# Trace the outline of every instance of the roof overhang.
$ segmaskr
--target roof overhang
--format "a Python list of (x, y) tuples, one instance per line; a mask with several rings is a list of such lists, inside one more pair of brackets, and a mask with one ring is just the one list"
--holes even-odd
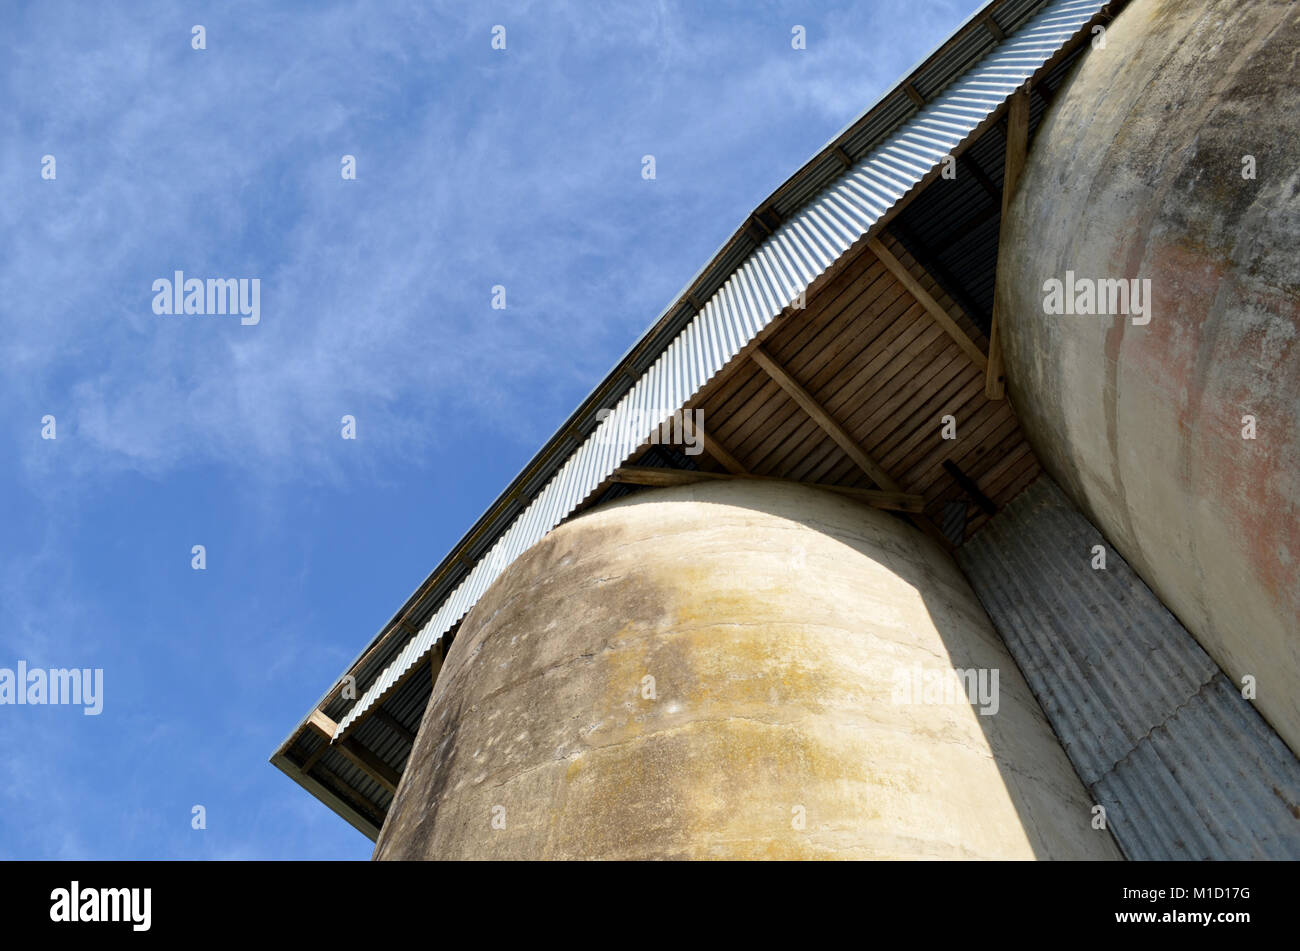
[[(984, 7), (758, 207), (503, 492), (287, 737), (271, 762), (372, 839), (377, 836), (445, 653), (460, 621), (496, 577), (556, 525), (598, 501), (628, 490), (628, 472), (645, 467), (655, 415), (718, 401), (748, 373), (782, 373), (754, 361), (771, 344), (781, 351), (784, 317), (819, 308), (819, 295), (864, 269), (864, 254), (892, 267), (885, 283), (905, 288), (935, 322), (947, 313), (958, 332), (944, 328), (954, 346), (983, 373), (991, 311), (1006, 134), (988, 134), (1005, 123), (1012, 94), (1021, 92), (1028, 122), (1036, 122), (1072, 57), (1121, 4), (1092, 0), (996, 0)], [(845, 490), (886, 490), (879, 472), (831, 467), (821, 474)], [(930, 515), (913, 514), (922, 527), (940, 525), (952, 486), (926, 471)], [(962, 192), (936, 190), (949, 156), (963, 163)], [(835, 424), (806, 438), (861, 445), (866, 435), (834, 431)], [(721, 445), (709, 451), (718, 471), (745, 468)], [(979, 487), (959, 465), (947, 478), (969, 495)], [(997, 491), (1011, 491), (1023, 472), (1001, 472)], [(791, 378), (780, 397), (800, 402), (800, 385)], [(950, 233), (970, 226), (968, 246), (957, 248)], [(989, 417), (989, 438), (1013, 439)], [(927, 459), (903, 456), (897, 463), (924, 467)], [(650, 464), (694, 466), (681, 456)], [(954, 359), (931, 347), (933, 359)]]

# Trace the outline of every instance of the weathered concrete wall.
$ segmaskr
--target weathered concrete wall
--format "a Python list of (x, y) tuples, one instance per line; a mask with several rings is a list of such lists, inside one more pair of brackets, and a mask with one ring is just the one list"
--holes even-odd
[[(1091, 49), (1053, 104), (1031, 147), (1028, 163), (1003, 227), (996, 298), (1011, 398), (1044, 465), (1236, 683), (1246, 674), (1258, 678), (1257, 707), (1295, 751), (1300, 752), (1300, 262), (1300, 4), (1279, 0), (1132, 0), (1111, 26), (1104, 49)], [(1045, 282), (1069, 270), (1083, 278), (1150, 278), (1154, 305), (1148, 325), (1105, 317), (1044, 315)], [(1243, 439), (1243, 416), (1256, 419), (1257, 439)], [(1252, 155), (1257, 178), (1243, 178)]]
[[(561, 526), (509, 568), (467, 617), (447, 657), (375, 854), (376, 858), (1118, 858), (1110, 833), (1091, 829), (1091, 802), (1023, 679), (954, 562), (928, 538), (893, 517), (826, 492), (760, 483), (715, 483), (641, 493)], [(954, 703), (903, 703), (898, 673), (951, 672), (955, 667), (998, 670), (997, 713), (983, 716), (960, 693)]]

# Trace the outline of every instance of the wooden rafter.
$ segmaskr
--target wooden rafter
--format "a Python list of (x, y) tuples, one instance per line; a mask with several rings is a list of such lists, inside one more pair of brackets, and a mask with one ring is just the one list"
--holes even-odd
[(410, 730), (396, 718), (383, 709), (376, 709), (373, 714), (375, 718), (413, 746), (416, 739), (416, 734)]
[(839, 423), (834, 420), (819, 403), (772, 358), (760, 345), (751, 352), (751, 357), (840, 447), (875, 483), (883, 489), (894, 492), (903, 492), (902, 487), (890, 477), (886, 471), (867, 454)]
[[(331, 746), (372, 779), (391, 793), (395, 793), (400, 777), (398, 773), (350, 736), (334, 744), (333, 737), (338, 725), (332, 719), (318, 708), (308, 717), (307, 726), (325, 740), (325, 745), (313, 755), (310, 764), (314, 766), (321, 753)], [(304, 763), (303, 772), (309, 767)]]
[(925, 501), (922, 496), (903, 492), (865, 489), (753, 475), (744, 475), (651, 467), (621, 467), (612, 475), (612, 481), (619, 483), (662, 487), (693, 484), (707, 481), (730, 480), (746, 480), (801, 485), (828, 490), (881, 509), (918, 513), (923, 512)]
[(329, 747), (328, 741), (322, 741), (321, 745), (311, 753), (299, 768), (300, 772), (307, 775), (315, 767), (319, 759), (328, 751)]
[(318, 709), (312, 711), (306, 725), (328, 742), (332, 742), (337, 725), (333, 719)]
[(352, 808), (372, 826), (376, 834), (380, 831), (387, 811), (364, 795), (322, 764), (316, 766), (316, 774), (306, 778), (308, 783), (314, 783)]
[(987, 363), (986, 357), (975, 343), (914, 277), (908, 269), (875, 237), (868, 241), (868, 248), (902, 284), (940, 326), (957, 344), (980, 371), (984, 371)]
[(446, 646), (445, 640), (440, 648), (437, 644), (430, 652), (430, 678), (431, 690), (435, 686), (442, 667), (445, 655)]
[[(941, 263), (939, 253), (920, 238), (902, 222), (895, 220), (890, 229), (893, 233), (914, 256), (925, 270), (935, 281), (937, 285), (944, 288), (964, 310), (967, 315), (987, 320), (988, 316), (954, 277)], [(992, 217), (997, 215), (999, 209), (995, 206), (990, 209)]]
[[(1029, 121), (1030, 95), (1028, 87), (1021, 87), (1011, 98), (1007, 116), (1007, 140), (1001, 210), (1004, 229), (1009, 204), (1025, 164)], [(997, 280), (995, 275), (995, 298), (990, 331), (990, 347), (986, 373), (985, 392), (988, 399), (995, 400), (1002, 399), (1005, 391), (1002, 354), (998, 328), (998, 311), (996, 299)], [(1002, 257), (999, 252), (999, 266)]]
[(747, 471), (742, 464), (714, 439), (707, 435), (701, 426), (700, 436), (705, 452), (731, 473), (737, 475), (744, 475)]
[(943, 468), (950, 474), (958, 486), (962, 488), (974, 503), (990, 516), (997, 514), (998, 509), (995, 503), (990, 500), (975, 481), (968, 476), (957, 463), (950, 459), (945, 459), (942, 464)]
[(394, 794), (401, 777), (396, 771), (368, 749), (360, 744), (354, 737), (346, 737), (336, 745), (337, 750), (354, 765), (381, 786)]

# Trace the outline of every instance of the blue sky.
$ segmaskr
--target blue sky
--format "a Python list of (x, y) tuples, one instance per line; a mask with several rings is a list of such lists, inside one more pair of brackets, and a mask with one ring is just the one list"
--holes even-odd
[[(104, 712), (94, 717), (68, 706), (0, 706), (0, 858), (368, 858), (371, 843), (266, 762), (276, 745), (564, 419), (760, 201), (977, 9), (974, 0), (711, 3), (223, 3), (6, 3), (0, 46), (0, 623), (0, 666), (103, 668)], [(152, 283), (180, 269), (191, 277), (260, 279), (262, 320), (154, 315)], [(356, 156), (356, 181), (340, 177), (342, 155)], [(191, 569), (191, 547), (205, 545), (207, 569)], [(343, 415), (356, 417), (357, 439), (340, 438)], [(806, 27), (807, 49), (791, 49), (793, 25)], [(206, 807), (207, 829), (191, 829), (193, 805)], [(206, 27), (206, 50), (191, 49), (193, 25)], [(493, 285), (506, 287), (506, 309), (490, 308)], [(490, 47), (495, 24), (506, 26), (506, 50)], [(655, 155), (656, 179), (641, 178), (643, 155)], [(55, 156), (55, 179), (41, 178), (43, 155)], [(41, 438), (44, 416), (56, 417), (56, 439)]]

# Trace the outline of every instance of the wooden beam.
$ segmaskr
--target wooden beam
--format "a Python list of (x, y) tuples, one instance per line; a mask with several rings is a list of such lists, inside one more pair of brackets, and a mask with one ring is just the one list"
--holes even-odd
[[(374, 831), (360, 830), (374, 841), (378, 836), (386, 816), (386, 810), (364, 796), (335, 773), (323, 765), (318, 765), (316, 776), (303, 776), (304, 783), (310, 790), (313, 785), (318, 787), (337, 800), (339, 806), (349, 809)], [(355, 827), (361, 829), (352, 819), (347, 819)]]
[(718, 462), (732, 474), (741, 475), (746, 474), (746, 470), (742, 464), (715, 440), (708, 436), (701, 425), (699, 429), (699, 435), (705, 452)]
[(321, 710), (317, 709), (312, 711), (307, 722), (308, 727), (321, 736), (328, 742), (332, 742), (337, 727), (336, 723)]
[(336, 745), (337, 750), (354, 765), (382, 787), (395, 794), (397, 786), (400, 781), (400, 775), (372, 752), (357, 742), (354, 737), (348, 736)]
[[(1026, 161), (1030, 103), (1030, 93), (1027, 84), (1012, 95), (1007, 118), (1007, 140), (1001, 210), (1004, 229), (1009, 205)], [(996, 300), (997, 279), (995, 274), (995, 298), (990, 333), (990, 346), (986, 374), (985, 394), (990, 401), (1004, 398), (1005, 388), (1002, 354), (998, 328), (998, 312)]]
[(410, 730), (396, 718), (383, 709), (376, 709), (374, 712), (374, 717), (408, 742), (409, 744), (414, 745), (416, 738), (416, 734)]
[[(326, 745), (316, 752), (302, 768), (303, 772), (315, 765), (316, 761), (331, 745), (356, 766), (391, 793), (395, 793), (400, 777), (398, 773), (350, 736), (335, 744), (332, 742), (337, 725), (333, 720), (317, 708), (308, 718), (308, 726), (326, 740)], [(370, 712), (376, 714), (383, 713), (376, 708)]]
[(321, 745), (314, 751), (309, 756), (299, 768), (300, 772), (304, 774), (309, 774), (318, 761), (329, 749), (329, 745), (328, 741), (322, 741)]
[(998, 509), (995, 503), (983, 492), (975, 481), (971, 478), (952, 460), (945, 459), (942, 464), (943, 468), (951, 475), (956, 483), (967, 493), (971, 500), (989, 516), (997, 514)]
[(987, 360), (976, 344), (913, 276), (909, 270), (876, 238), (871, 238), (867, 246), (885, 266), (906, 288), (940, 326), (961, 348), (980, 371), (985, 371)]
[[(976, 180), (984, 191), (995, 203), (1001, 201), (1001, 192), (974, 159), (970, 157), (969, 152), (964, 152), (958, 160), (959, 166), (967, 170)], [(965, 230), (973, 230), (968, 225)]]
[(784, 479), (777, 477), (644, 467), (621, 467), (614, 472), (611, 481), (618, 483), (663, 487), (721, 480), (747, 480), (807, 486), (827, 490), (881, 509), (917, 513), (923, 512), (925, 502), (923, 496), (903, 492), (865, 489)]
[(446, 649), (446, 643), (444, 639), (441, 646), (437, 645), (430, 651), (431, 690), (435, 686), (444, 661)]
[[(990, 315), (985, 314), (979, 304), (970, 298), (969, 294), (959, 281), (942, 265), (939, 253), (929, 246), (904, 224), (896, 219), (890, 229), (916, 259), (919, 265), (941, 286), (954, 298), (956, 303), (973, 319), (978, 317), (980, 322), (987, 321)], [(997, 208), (993, 207), (991, 211), (993, 215), (997, 215)]]
[(751, 356), (773, 380), (795, 400), (800, 406), (879, 487), (892, 492), (902, 492), (901, 486), (890, 477), (822, 407), (816, 400), (785, 371), (766, 351), (761, 345), (751, 351)]

